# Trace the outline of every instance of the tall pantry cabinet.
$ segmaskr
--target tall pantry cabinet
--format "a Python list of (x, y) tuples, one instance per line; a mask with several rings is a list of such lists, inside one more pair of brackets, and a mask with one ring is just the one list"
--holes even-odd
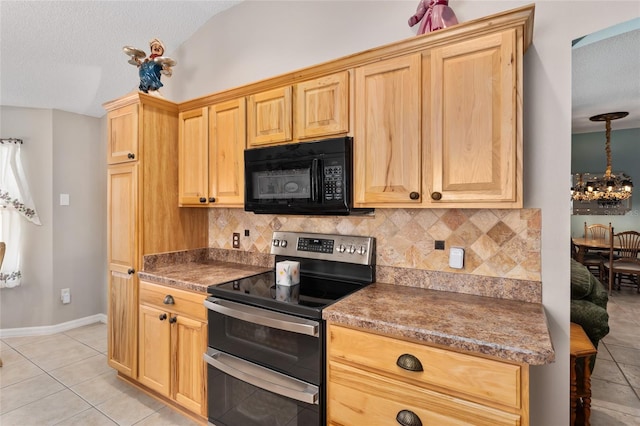
[(208, 243), (207, 228), (207, 211), (202, 209), (179, 208), (178, 203), (178, 109), (176, 104), (156, 97), (136, 92), (103, 104), (107, 111), (108, 129), (108, 222), (107, 226), (108, 246), (108, 363), (121, 374), (135, 380), (137, 376), (138, 283), (137, 272), (142, 268), (143, 255), (205, 247)]

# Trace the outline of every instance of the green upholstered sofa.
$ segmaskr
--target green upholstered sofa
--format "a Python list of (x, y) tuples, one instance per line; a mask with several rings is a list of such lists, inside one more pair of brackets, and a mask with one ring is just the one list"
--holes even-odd
[[(586, 267), (575, 260), (571, 258), (571, 310), (570, 314), (571, 322), (580, 324), (597, 350), (599, 341), (609, 333), (608, 316), (607, 310), (608, 296), (607, 290), (600, 282)], [(592, 363), (592, 368), (595, 361), (595, 357)]]

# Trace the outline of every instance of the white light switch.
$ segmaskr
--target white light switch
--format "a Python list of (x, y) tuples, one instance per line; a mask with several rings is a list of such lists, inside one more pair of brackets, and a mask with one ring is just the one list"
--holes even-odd
[(452, 247), (450, 250), (449, 265), (451, 268), (458, 269), (462, 269), (464, 262), (464, 249), (457, 247)]
[(70, 204), (70, 199), (69, 194), (62, 194), (61, 192), (60, 197), (60, 205), (62, 206), (66, 206)]

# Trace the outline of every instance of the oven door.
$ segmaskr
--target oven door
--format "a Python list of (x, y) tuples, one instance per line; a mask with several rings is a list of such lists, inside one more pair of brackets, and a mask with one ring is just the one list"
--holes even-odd
[(322, 418), (319, 407), (320, 391), (317, 386), (292, 378), (225, 353), (209, 348), (203, 359), (207, 362), (208, 406), (208, 417), (210, 424), (219, 426), (321, 426)]
[(323, 343), (321, 336), (324, 323), (209, 296), (204, 303), (208, 311), (208, 346), (294, 378), (319, 386), (321, 382)]

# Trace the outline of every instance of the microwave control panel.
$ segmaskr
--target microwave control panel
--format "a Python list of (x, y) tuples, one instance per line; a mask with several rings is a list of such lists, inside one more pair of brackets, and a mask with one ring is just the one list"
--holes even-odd
[(332, 165), (328, 165), (324, 166), (324, 199), (327, 201), (342, 201), (344, 197), (344, 190), (343, 186), (344, 178), (344, 167), (340, 164), (336, 164)]

